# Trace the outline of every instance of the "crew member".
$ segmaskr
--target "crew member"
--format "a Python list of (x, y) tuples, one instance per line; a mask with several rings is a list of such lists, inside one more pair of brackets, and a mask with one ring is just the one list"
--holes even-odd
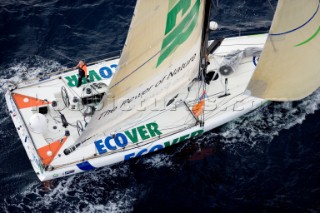
[(87, 78), (87, 82), (89, 82), (88, 74), (87, 69), (87, 67), (84, 61), (80, 60), (78, 64), (75, 68), (75, 69), (78, 68), (78, 75), (79, 73), (78, 83), (77, 87), (80, 87), (82, 83), (82, 78), (85, 77)]

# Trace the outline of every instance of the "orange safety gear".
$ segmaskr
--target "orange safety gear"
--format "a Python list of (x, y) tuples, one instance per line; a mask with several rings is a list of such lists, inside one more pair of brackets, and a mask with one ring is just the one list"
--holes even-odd
[(81, 65), (83, 66), (79, 66), (84, 72), (86, 77), (88, 75), (87, 68), (86, 64)]

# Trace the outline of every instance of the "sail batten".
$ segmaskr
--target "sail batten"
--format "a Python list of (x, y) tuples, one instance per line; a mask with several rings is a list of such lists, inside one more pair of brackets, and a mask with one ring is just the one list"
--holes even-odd
[(270, 29), (269, 35), (262, 53), (256, 70), (247, 88), (251, 93), (254, 96), (270, 100), (277, 100), (281, 101), (290, 100), (298, 100), (307, 96), (320, 87), (320, 60), (317, 59), (320, 52), (320, 44), (319, 40), (320, 36), (320, 0), (314, 0), (305, 1), (295, 0), (279, 0), (277, 8), (272, 25)]

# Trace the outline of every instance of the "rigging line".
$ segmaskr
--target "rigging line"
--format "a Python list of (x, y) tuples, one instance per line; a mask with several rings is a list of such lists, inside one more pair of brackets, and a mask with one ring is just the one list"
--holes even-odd
[[(71, 63), (70, 63), (64, 63), (66, 64), (62, 64), (61, 67), (67, 67), (62, 70), (59, 70), (48, 74), (45, 76), (51, 76), (58, 73), (58, 74), (62, 74), (69, 71), (76, 71), (72, 68), (74, 67), (68, 68), (68, 65), (71, 64)], [(112, 60), (117, 59), (120, 57), (118, 56), (113, 56), (111, 57), (110, 57), (99, 60), (88, 63), (87, 62), (87, 66), (89, 66), (104, 62), (108, 62)], [(99, 56), (96, 57), (97, 59)], [(73, 65), (76, 63), (72, 63), (73, 64)], [(94, 57), (92, 57), (92, 58), (96, 58)], [(84, 59), (85, 61), (87, 60), (85, 59)]]
[[(162, 111), (161, 112), (154, 115), (155, 116), (147, 117), (150, 116), (152, 114), (153, 114), (154, 111), (149, 113), (150, 114), (147, 114), (140, 119), (134, 122), (132, 122), (128, 128), (131, 127), (133, 127), (137, 125), (138, 124), (142, 123), (143, 120), (149, 120), (157, 116), (158, 116), (163, 113), (168, 112), (166, 111), (171, 110), (176, 106), (172, 106), (174, 107), (171, 107)], [(189, 96), (190, 92), (191, 91), (188, 91), (188, 95), (187, 97)], [(118, 130), (122, 130), (120, 129), (122, 128), (118, 129)], [(105, 132), (104, 133), (105, 135)]]
[[(146, 61), (130, 73), (126, 76), (116, 83), (111, 87), (109, 88), (111, 89), (119, 84), (130, 76), (136, 72), (150, 61), (161, 52), (161, 50), (156, 53)], [(120, 66), (121, 68), (121, 65)]]
[(193, 113), (189, 108), (187, 104), (185, 103), (187, 102), (183, 102), (188, 111), (190, 112), (194, 119), (198, 122), (199, 122), (199, 120)]
[(73, 95), (79, 98), (81, 97), (79, 96), (78, 96), (76, 92), (75, 92), (73, 88), (69, 87), (63, 79), (61, 77), (60, 81), (61, 80), (65, 86), (65, 88), (69, 88), (69, 89), (72, 94)]
[[(152, 117), (147, 117), (153, 113), (154, 112), (151, 112), (140, 119), (138, 121), (138, 119), (132, 122), (131, 121), (131, 125), (129, 122), (129, 125), (127, 125), (126, 129), (121, 128), (121, 127), (116, 130), (118, 132), (122, 130), (124, 131), (143, 123), (143, 120), (148, 120), (152, 119), (152, 118), (157, 116), (161, 114), (162, 113), (164, 113), (164, 111), (162, 111), (158, 114), (156, 114), (156, 115)], [(104, 131), (103, 134), (106, 134), (106, 131)]]
[(160, 115), (161, 114), (165, 112), (166, 111), (161, 111), (161, 112), (150, 117), (149, 116), (153, 114), (153, 112), (156, 112), (154, 111), (146, 115), (140, 119), (136, 121), (131, 123), (131, 126), (128, 127), (131, 128), (138, 125), (143, 123), (145, 120), (149, 120)]
[(225, 44), (220, 46), (229, 46), (227, 47), (231, 46), (229, 47), (236, 46), (243, 46), (258, 45), (264, 45), (264, 43), (244, 43), (246, 44), (242, 43), (243, 44), (238, 43), (240, 44), (231, 44), (229, 45)]
[(98, 55), (93, 57), (88, 58), (84, 58), (85, 61), (88, 61), (86, 60), (97, 58), (103, 56), (109, 55), (113, 55), (118, 54), (115, 56), (119, 56), (121, 52), (121, 50), (117, 50), (103, 54)]
[[(185, 125), (189, 123), (188, 121), (190, 118), (186, 116), (184, 123)], [(192, 117), (193, 119), (193, 116)]]
[[(169, 107), (171, 108), (162, 111), (152, 116), (149, 115), (152, 115), (155, 111), (151, 112), (140, 119), (131, 123), (130, 125), (126, 126), (126, 129), (121, 129), (123, 128), (118, 129), (117, 132), (122, 131), (129, 130), (131, 128), (143, 123), (144, 120), (150, 120), (155, 117), (159, 116), (164, 113), (168, 111), (173, 109), (175, 107)], [(106, 134), (105, 130), (103, 133), (103, 134), (107, 135), (111, 133)], [(94, 134), (97, 135), (99, 134)], [(148, 117), (149, 116), (151, 117)]]
[[(136, 126), (143, 123), (145, 119), (146, 120), (151, 120), (151, 119), (161, 115), (162, 114), (168, 111), (173, 109), (173, 107), (170, 108), (166, 110), (161, 111), (158, 113), (152, 116), (149, 115), (151, 115), (156, 111), (153, 111), (145, 115), (145, 116), (138, 120), (133, 122), (122, 131), (124, 131)], [(118, 129), (121, 130), (121, 129), (122, 128)], [(151, 117), (148, 117), (149, 116)]]
[[(141, 123), (138, 122), (137, 124), (131, 124), (129, 125), (125, 128), (117, 127), (119, 128), (115, 129), (110, 128), (106, 130), (95, 134), (90, 137), (99, 137), (97, 136), (102, 135), (106, 136), (111, 134), (116, 133), (123, 131), (123, 132), (130, 129), (131, 128)], [(107, 132), (108, 131), (110, 132)]]
[[(92, 14), (97, 8), (97, 6), (95, 7), (89, 12), (84, 13), (87, 15), (83, 18), (75, 25), (73, 26), (77, 27), (85, 20), (89, 17), (88, 16)], [(78, 8), (77, 6), (76, 8)]]
[[(215, 13), (215, 15), (216, 15), (220, 14), (218, 12), (219, 7), (220, 8), (219, 4), (219, 0), (213, 1), (215, 0), (211, 0), (211, 5), (213, 5), (213, 7), (212, 7)], [(216, 5), (215, 3), (216, 1)]]
[[(85, 20), (98, 8), (96, 7), (95, 7), (89, 12), (90, 13), (86, 12), (86, 16), (82, 19), (76, 24), (71, 28), (75, 28), (75, 29)], [(59, 53), (57, 54), (60, 56), (61, 56), (66, 59), (70, 61), (75, 62), (76, 60), (63, 55)], [(64, 39), (65, 38), (70, 38), (71, 33), (67, 33), (69, 34), (65, 34), (62, 38)], [(69, 17), (70, 13), (74, 11), (71, 10), (68, 14), (67, 17)], [(75, 4), (73, 8), (77, 8)], [(53, 50), (57, 53), (54, 49), (50, 48)], [(72, 64), (70, 63), (67, 63), (64, 65), (68, 64)]]
[[(73, 12), (72, 9), (65, 15), (67, 16), (63, 16), (67, 18), (71, 16), (68, 16)], [(66, 33), (66, 35), (65, 33), (63, 37), (60, 38), (62, 39), (66, 38), (67, 35), (70, 35)], [(54, 15), (53, 18), (53, 22), (54, 24), (56, 18)], [(70, 8), (77, 8), (75, 4)], [(51, 37), (50, 35), (49, 38), (46, 39), (52, 38)], [(60, 8), (57, 9), (60, 10)], [(48, 34), (51, 35), (53, 34)]]
[[(224, 34), (220, 37), (222, 38), (237, 37), (239, 36), (239, 32), (235, 32), (235, 30), (226, 30), (220, 29), (222, 30), (217, 31), (217, 33), (222, 34)], [(268, 31), (266, 30), (253, 31), (251, 30), (244, 30), (246, 31), (242, 31), (241, 37), (242, 36), (256, 35), (268, 33)], [(225, 32), (230, 32), (229, 34), (225, 34)]]
[(58, 55), (58, 56), (63, 57), (63, 58), (73, 62), (76, 60), (69, 58), (69, 57), (64, 55), (57, 50), (56, 51), (53, 47), (49, 48)]
[[(161, 114), (171, 110), (175, 108), (177, 103), (182, 101), (177, 101), (173, 103), (175, 103), (175, 105), (174, 105), (169, 108), (168, 109), (166, 105), (164, 109), (164, 110), (161, 111), (161, 112), (154, 115), (150, 117), (147, 117), (152, 114), (154, 114), (152, 113), (156, 111), (151, 112), (140, 119), (137, 124), (142, 121), (145, 120), (149, 120), (155, 117), (160, 115)], [(190, 91), (189, 93), (188, 91), (188, 97), (189, 95)]]
[[(189, 123), (186, 124), (178, 125), (174, 127), (160, 128), (159, 130), (165, 131), (168, 130), (178, 130), (189, 127), (191, 124), (187, 124)], [(164, 134), (170, 134), (170, 132), (166, 133)]]
[(272, 1), (268, 0), (270, 6), (273, 11), (274, 13), (275, 11), (275, 9), (271, 3), (271, 2)]
[(50, 84), (43, 86), (38, 86), (38, 88), (49, 88), (56, 87), (60, 87), (61, 83), (53, 83), (55, 84)]
[[(50, 109), (49, 111), (49, 115), (52, 119), (52, 120), (56, 122), (56, 124), (60, 124), (61, 122), (62, 121), (57, 119), (50, 113), (52, 113)], [(56, 112), (55, 109), (54, 112)]]

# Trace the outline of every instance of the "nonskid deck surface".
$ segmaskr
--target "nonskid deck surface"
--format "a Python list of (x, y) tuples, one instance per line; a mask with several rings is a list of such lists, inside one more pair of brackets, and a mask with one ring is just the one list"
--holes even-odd
[[(27, 127), (36, 149), (37, 149), (44, 165), (49, 165), (58, 153), (63, 145), (70, 146), (76, 140), (90, 120), (91, 115), (97, 107), (102, 107), (97, 104), (106, 90), (116, 69), (118, 59), (110, 61), (101, 62), (88, 67), (88, 71), (90, 83), (87, 83), (85, 77), (81, 86), (77, 88), (78, 80), (77, 69), (58, 76), (53, 76), (48, 80), (14, 90), (12, 94), (13, 99)], [(62, 120), (63, 116), (66, 119), (65, 124)]]
[[(68, 170), (68, 165), (76, 165), (82, 170), (88, 170), (93, 167), (87, 160), (96, 159), (96, 166), (108, 165), (160, 149), (160, 144), (152, 146), (153, 142), (163, 140), (161, 148), (177, 143), (223, 124), (252, 110), (262, 104), (263, 100), (257, 99), (243, 94), (257, 63), (257, 56), (249, 55), (245, 51), (249, 48), (262, 48), (266, 39), (266, 35), (259, 35), (225, 39), (215, 53), (209, 56), (210, 64), (207, 69), (212, 74), (206, 85), (205, 93), (203, 97), (205, 104), (203, 116), (204, 120), (204, 126), (200, 127), (200, 122), (194, 114), (194, 107), (199, 101), (198, 87), (203, 83), (195, 80), (190, 86), (188, 91), (179, 91), (168, 98), (169, 102), (166, 103), (167, 109), (152, 113), (145, 111), (131, 117), (131, 121), (124, 125), (121, 137), (116, 139), (111, 131), (108, 135), (102, 134), (81, 145), (77, 145), (76, 151), (65, 154), (67, 149), (75, 146), (76, 141), (89, 122), (93, 112), (102, 107), (100, 102), (101, 98), (108, 90), (108, 86), (116, 69), (118, 59), (102, 62), (88, 67), (90, 78), (90, 83), (83, 82), (83, 85), (77, 88), (77, 71), (72, 71), (48, 80), (14, 90), (12, 97), (30, 136), (34, 147), (39, 157), (37, 165), (45, 170), (49, 168), (54, 171), (63, 168), (63, 173), (46, 172), (52, 176), (41, 179), (49, 179), (81, 171)], [(173, 107), (169, 104), (170, 100), (182, 99), (187, 96), (186, 101)], [(223, 74), (218, 70), (224, 65), (230, 65), (232, 71)], [(182, 135), (178, 138), (170, 138), (171, 135), (189, 130), (188, 134)], [(21, 139), (25, 140), (24, 134), (19, 133)], [(104, 144), (103, 140), (112, 142)], [(30, 159), (35, 155), (28, 154)]]

